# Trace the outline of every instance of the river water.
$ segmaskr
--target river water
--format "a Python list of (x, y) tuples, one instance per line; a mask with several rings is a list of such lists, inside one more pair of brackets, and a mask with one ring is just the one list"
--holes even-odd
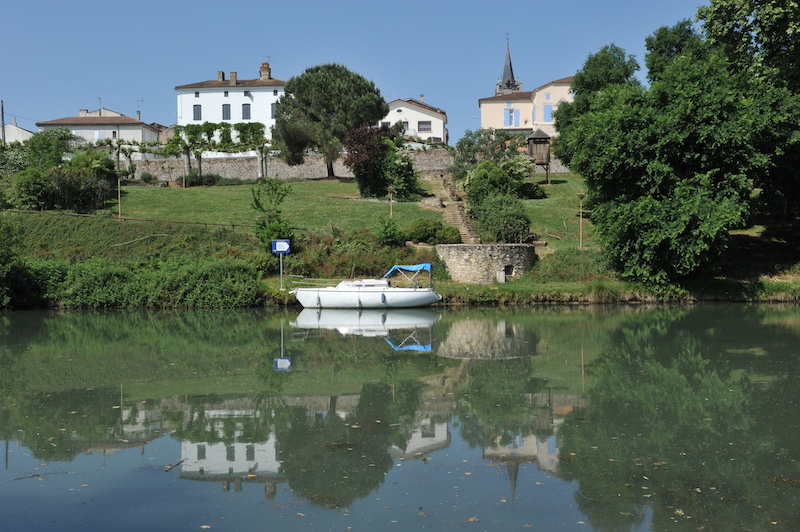
[(14, 312), (0, 315), (0, 429), (5, 455), (0, 477), (0, 530), (693, 530), (799, 530), (800, 522), (800, 435), (799, 398), (800, 307), (777, 305), (696, 305), (648, 307), (542, 307), (518, 309), (437, 309), (378, 311), (75, 312)]

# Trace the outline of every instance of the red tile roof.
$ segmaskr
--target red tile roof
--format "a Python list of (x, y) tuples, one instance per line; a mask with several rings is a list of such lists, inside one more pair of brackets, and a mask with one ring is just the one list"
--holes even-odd
[(37, 122), (36, 126), (53, 126), (86, 125), (147, 125), (142, 122), (129, 117), (123, 116), (78, 116), (76, 117), (67, 117), (49, 121)]
[(176, 86), (174, 90), (214, 88), (219, 89), (233, 88), (262, 87), (281, 87), (285, 85), (285, 81), (270, 78), (268, 79), (242, 80), (237, 80), (233, 85), (230, 79), (222, 80), (218, 79), (183, 85)]

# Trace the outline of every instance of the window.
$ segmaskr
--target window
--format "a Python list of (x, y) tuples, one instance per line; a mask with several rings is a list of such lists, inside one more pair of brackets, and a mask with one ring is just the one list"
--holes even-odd
[(403, 129), (404, 133), (407, 133), (409, 129), (409, 124), (407, 121), (403, 121), (405, 122), (402, 122), (403, 126)]
[(224, 97), (226, 97), (226, 99), (229, 95), (229, 91), (224, 91)]
[(274, 97), (275, 96), (278, 96), (278, 91), (276, 88), (273, 92)]
[(244, 95), (245, 97), (249, 97), (251, 96), (250, 91), (246, 90), (244, 91)]
[(553, 115), (552, 117), (553, 110), (553, 106), (551, 105), (545, 105), (544, 108), (544, 122), (552, 122), (553, 120)]
[(198, 460), (202, 460), (206, 459), (206, 445), (204, 444), (198, 444), (197, 447), (197, 458)]
[(231, 109), (230, 104), (223, 104), (222, 107), (222, 120), (230, 120), (231, 118)]
[(243, 104), (242, 107), (242, 119), (245, 120), (249, 120), (251, 117), (250, 104)]
[(194, 96), (196, 97), (194, 98), (199, 98), (200, 93), (198, 92), (200, 91), (195, 91)]
[(193, 120), (197, 121), (202, 120), (202, 116), (201, 105), (194, 105), (193, 108)]
[(276, 107), (277, 107), (275, 103), (272, 103), (271, 106), (271, 118), (274, 119), (275, 119), (276, 113)]
[(432, 131), (432, 125), (431, 121), (419, 121), (418, 124), (417, 131), (420, 133), (424, 132), (428, 133)]
[(236, 453), (235, 451), (235, 447), (232, 445), (227, 445), (226, 448), (226, 460), (230, 462), (236, 461), (235, 460)]
[(246, 460), (249, 461), (254, 461), (255, 459), (255, 448), (254, 444), (250, 444), (246, 446)]
[(117, 132), (116, 130), (112, 130), (112, 139), (116, 139), (117, 137)]
[(381, 127), (387, 129), (391, 128), (390, 127), (390, 122), (386, 121), (382, 121), (381, 123)]
[(519, 110), (510, 109), (506, 109), (504, 115), (505, 113), (504, 120), (504, 126), (509, 127), (519, 127), (520, 114)]
[(549, 93), (545, 93), (545, 100), (549, 101), (550, 99), (551, 101), (551, 94)]

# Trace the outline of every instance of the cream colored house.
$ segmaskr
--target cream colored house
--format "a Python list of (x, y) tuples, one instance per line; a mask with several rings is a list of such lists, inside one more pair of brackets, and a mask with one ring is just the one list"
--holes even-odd
[(574, 99), (570, 88), (574, 77), (569, 77), (552, 81), (532, 91), (532, 118), (531, 123), (534, 131), (540, 129), (552, 137), (557, 136), (553, 114), (561, 102), (572, 102)]
[(480, 116), (480, 123), (481, 129), (495, 129), (530, 134), (533, 130), (532, 120), (533, 114), (533, 93), (520, 91), (482, 99), (479, 100)]
[(379, 125), (390, 126), (398, 122), (402, 122), (406, 136), (424, 141), (429, 140), (436, 142), (448, 143), (447, 116), (445, 112), (424, 102), (424, 96), (420, 96), (420, 100), (411, 99), (401, 100), (395, 100), (389, 103), (389, 113), (381, 121)]
[(540, 129), (552, 137), (556, 134), (554, 124), (553, 114), (562, 101), (574, 101), (570, 89), (573, 78), (569, 77), (549, 82), (532, 91), (523, 91), (521, 82), (514, 77), (509, 48), (507, 47), (503, 76), (497, 84), (494, 96), (480, 99), (479, 104), (481, 122), (481, 129), (490, 129), (503, 130), (513, 133), (529, 134)]

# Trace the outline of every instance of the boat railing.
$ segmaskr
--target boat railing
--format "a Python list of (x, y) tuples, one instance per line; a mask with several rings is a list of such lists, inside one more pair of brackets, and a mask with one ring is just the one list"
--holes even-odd
[(290, 285), (296, 288), (313, 288), (331, 286), (337, 285), (342, 279), (334, 279), (312, 278), (295, 275), (288, 275), (289, 279)]

